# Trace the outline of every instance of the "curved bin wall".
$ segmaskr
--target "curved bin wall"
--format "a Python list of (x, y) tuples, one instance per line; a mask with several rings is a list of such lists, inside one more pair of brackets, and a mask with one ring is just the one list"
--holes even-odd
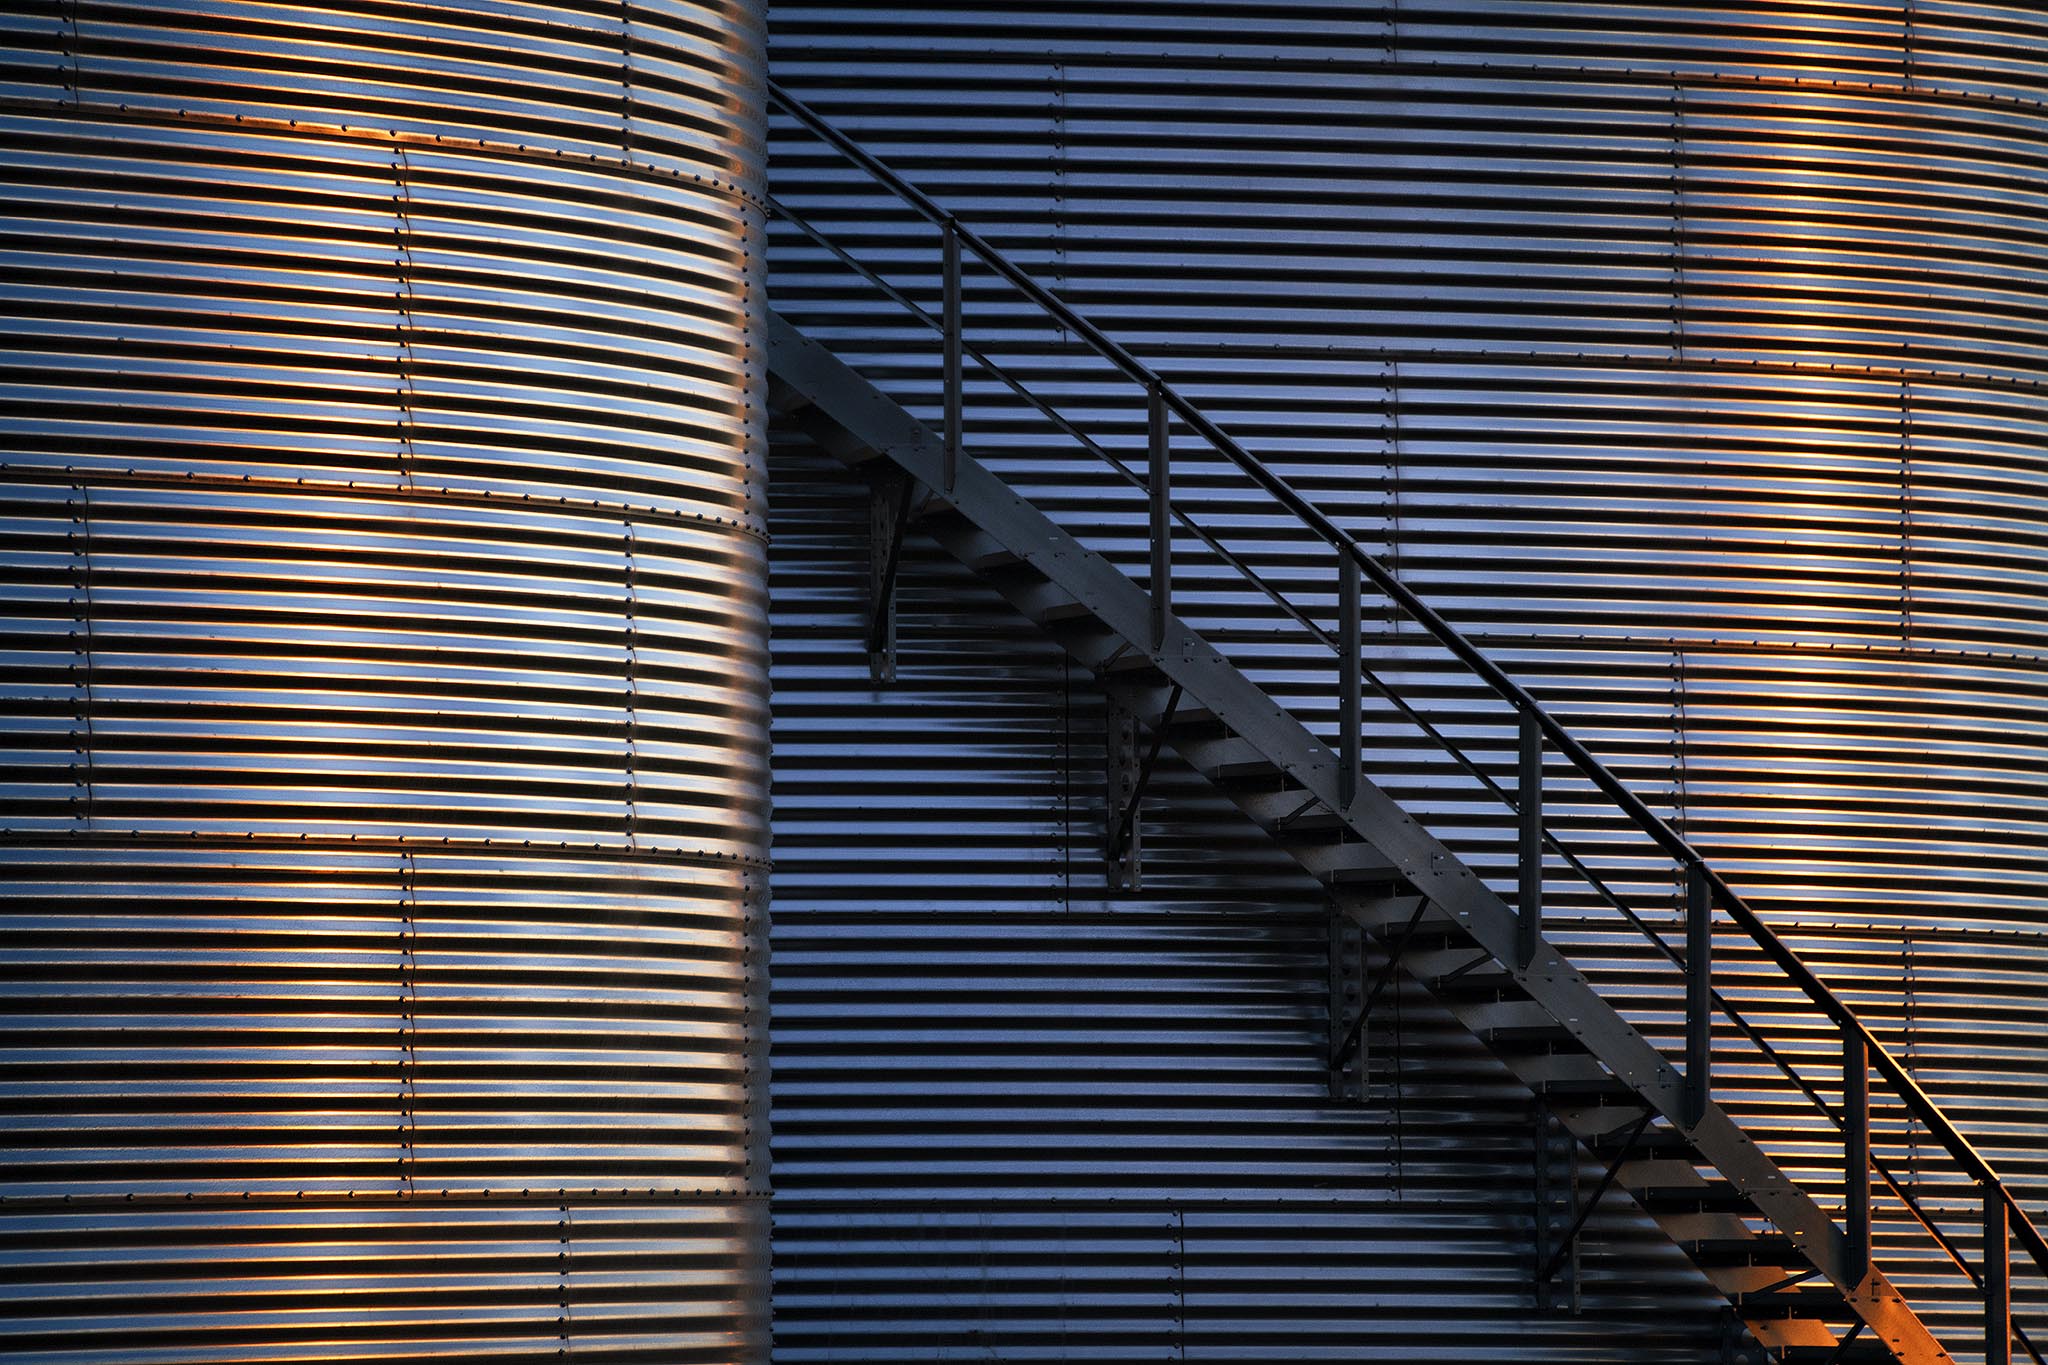
[[(776, 7), (775, 76), (1163, 372), (1481, 642), (1715, 859), (1849, 997), (2020, 1190), (2048, 1192), (2048, 355), (2039, 343), (2048, 317), (2048, 31), (2038, 7), (1949, 0), (1725, 3), (1118, 4), (977, 9), (906, 27), (894, 7), (844, 0)], [(1032, 792), (1056, 808), (1069, 855), (1018, 865), (1019, 885), (1099, 887), (1097, 770), (1021, 749), (1002, 706), (975, 711), (939, 641), (960, 625), (940, 596), (900, 626), (927, 672), (903, 674), (960, 709), (919, 747), (814, 724), (803, 707), (836, 685), (794, 663), (778, 680), (778, 717), (805, 746), (779, 768), (779, 816), (807, 834), (830, 811), (860, 849), (896, 824), (933, 879), (975, 861), (891, 806), (900, 781), (1008, 867)], [(781, 980), (779, 1125), (806, 1136), (777, 1150), (784, 1188), (826, 1201), (844, 1157), (913, 1198), (925, 1185), (916, 1117), (868, 1110), (855, 1077), (818, 1062), (857, 1021), (800, 979)], [(1142, 496), (988, 380), (973, 380), (968, 441), (1060, 519), (1143, 577)], [(936, 422), (939, 362), (934, 334), (792, 233), (774, 238), (774, 305)], [(1091, 434), (1143, 469), (1143, 400), (996, 282), (969, 270), (968, 332)], [(938, 301), (935, 234), (793, 126), (776, 125), (776, 195), (931, 307)], [(1331, 656), (1185, 540), (1176, 553), (1176, 606), (1326, 734), (1336, 732)], [(1333, 563), (1186, 432), (1175, 435), (1175, 496), (1231, 546), (1328, 619)], [(1390, 710), (1368, 714), (1373, 775), (1509, 889), (1506, 814)], [(815, 877), (789, 883), (777, 927), (818, 978), (876, 970), (854, 922), (906, 957), (916, 938), (885, 927), (923, 900), (829, 871), (835, 850), (820, 843)], [(1048, 1023), (1005, 1046), (1044, 1044), (1045, 1083), (1073, 1105), (1035, 1117), (1048, 1141), (1127, 1123), (1134, 1182), (1220, 1135), (1191, 1080), (1178, 1110), (1095, 1093)], [(1545, 893), (1552, 930), (1655, 1036), (1676, 1046), (1674, 982), (1560, 866)], [(1371, 661), (1511, 783), (1513, 728), (1442, 653), (1379, 614)], [(1840, 1180), (1811, 1108), (1730, 1040), (1730, 1103), (1823, 1192)], [(1675, 878), (1553, 769), (1552, 815), (1649, 916), (1676, 924)], [(1255, 1355), (1288, 1338), (1244, 1326), (1255, 1272), (1189, 1256), (1185, 1341)], [(1830, 1090), (1836, 1047), (1729, 938), (1721, 977)], [(1367, 1290), (1334, 1286), (1284, 1331), (1395, 1332), (1419, 1356), (1446, 1330), (1439, 1300), (1378, 1313)], [(1975, 1198), (1879, 1093), (1882, 1155), (1973, 1246)], [(1887, 1200), (1880, 1252), (1931, 1300), (1949, 1336), (1970, 1340), (1973, 1296)], [(1467, 1325), (1502, 1310), (1446, 1238), (1422, 1238), (1401, 1284), (1468, 1295)], [(1527, 1170), (1490, 1190), (1503, 1244), (1529, 1236)], [(1034, 1176), (991, 1150), (976, 1197), (1028, 1199)], [(805, 1126), (811, 1107), (872, 1114), (857, 1150)], [(1297, 1113), (1289, 1144), (1341, 1152), (1340, 1116)], [(922, 1026), (885, 1036), (861, 1020), (859, 1036), (881, 1056), (932, 1057)], [(804, 1332), (817, 1280), (794, 1264), (780, 1334)], [(1003, 1001), (964, 981), (948, 1007), (998, 1027)], [(1159, 1174), (1160, 1198), (1195, 1211), (1214, 1191)], [(856, 1244), (820, 1220), (814, 1245), (857, 1265)], [(1169, 1067), (1178, 1034), (1120, 1043)], [(935, 1333), (950, 1310), (927, 1302), (901, 1316)], [(1032, 1249), (991, 1233), (989, 1257)], [(949, 961), (939, 928), (921, 952)]]
[(80, 0), (0, 16), (0, 234), (7, 322), (0, 363), (8, 725), (0, 831), (10, 1036), (0, 1080), (11, 1113), (0, 1190), (0, 1278), (12, 1287), (7, 1351), (121, 1361), (369, 1357), (759, 1360), (767, 1349), (761, 928), (766, 918), (766, 647), (760, 420), (761, 10), (738, 0), (633, 0), (624, 4), (127, 4)]

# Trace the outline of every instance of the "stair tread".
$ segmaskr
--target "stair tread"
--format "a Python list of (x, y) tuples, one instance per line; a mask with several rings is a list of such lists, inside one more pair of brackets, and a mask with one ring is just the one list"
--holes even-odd
[[(1410, 942), (1410, 950), (1420, 961), (1425, 954), (1449, 954), (1457, 957), (1459, 966), (1469, 962), (1474, 954), (1482, 951), (1464, 925), (1451, 918), (1432, 918), (1418, 926)], [(1494, 961), (1492, 969), (1505, 973), (1507, 968)]]
[(987, 576), (1000, 573), (1043, 578), (1041, 572), (1019, 553), (1001, 544), (990, 544), (958, 555), (970, 568)]
[(1829, 1282), (1817, 1279), (1782, 1289), (1759, 1293), (1741, 1293), (1734, 1296), (1738, 1313), (1749, 1318), (1777, 1318), (1828, 1319), (1844, 1317), (1852, 1312), (1841, 1292)]
[(1143, 681), (1149, 679), (1165, 680), (1166, 674), (1150, 656), (1134, 649), (1105, 661), (1100, 670), (1103, 676), (1113, 678), (1121, 682)]
[[(1448, 1000), (1479, 998), (1488, 996), (1526, 998), (1519, 985), (1506, 967), (1490, 958), (1485, 962), (1454, 977), (1448, 972), (1429, 983), (1433, 992)], [(1476, 954), (1482, 950), (1475, 947), (1471, 950)]]
[(1761, 1265), (1803, 1267), (1809, 1262), (1788, 1237), (1775, 1231), (1746, 1237), (1715, 1237), (1688, 1239), (1681, 1244), (1695, 1260), (1704, 1265)]
[(1043, 623), (1062, 623), (1095, 618), (1094, 610), (1081, 602), (1070, 599), (1049, 601), (1036, 609), (1036, 619)]
[(1332, 834), (1347, 831), (1349, 827), (1339, 815), (1319, 805), (1315, 805), (1280, 825), (1273, 831), (1276, 837), (1301, 839), (1326, 838)]
[(1374, 846), (1361, 841), (1297, 840), (1283, 842), (1283, 846), (1305, 870), (1330, 884), (1350, 886), (1401, 880), (1400, 870)]
[[(1638, 1159), (1670, 1159), (1693, 1160), (1697, 1155), (1694, 1145), (1682, 1131), (1670, 1127), (1653, 1126), (1636, 1137), (1631, 1149), (1631, 1156)], [(1589, 1149), (1600, 1155), (1612, 1156), (1628, 1144), (1629, 1133), (1625, 1130), (1600, 1134), (1586, 1140)]]
[(1576, 1036), (1561, 1023), (1544, 1024), (1515, 1024), (1483, 1027), (1477, 1031), (1483, 1040), (1493, 1045), (1522, 1051), (1532, 1048), (1556, 1048), (1584, 1052), (1584, 1048)]
[(1184, 696), (1174, 711), (1171, 722), (1166, 725), (1169, 733), (1179, 735), (1207, 726), (1220, 726), (1224, 724), (1217, 715), (1206, 707)]
[(1237, 805), (1254, 821), (1269, 831), (1288, 828), (1297, 823), (1319, 820), (1329, 821), (1331, 829), (1349, 828), (1342, 821), (1307, 790), (1290, 782), (1284, 786), (1261, 789), (1243, 786), (1230, 791)]
[(1640, 1108), (1640, 1098), (1637, 1091), (1625, 1081), (1608, 1073), (1597, 1076), (1575, 1077), (1546, 1081), (1542, 1083), (1548, 1096), (1582, 1103), (1594, 1099), (1611, 1099), (1622, 1102), (1634, 1102)]
[(1756, 1212), (1753, 1201), (1725, 1181), (1714, 1181), (1700, 1186), (1649, 1187), (1634, 1189), (1633, 1196), (1637, 1202), (1652, 1212), (1725, 1212), (1749, 1214)]
[(1284, 776), (1283, 772), (1261, 756), (1200, 769), (1220, 786), (1236, 786), (1268, 785)]
[(1888, 1347), (1870, 1337), (1867, 1331), (1844, 1349), (1836, 1345), (1801, 1345), (1782, 1347), (1775, 1358), (1776, 1365), (1893, 1365), (1897, 1358)]

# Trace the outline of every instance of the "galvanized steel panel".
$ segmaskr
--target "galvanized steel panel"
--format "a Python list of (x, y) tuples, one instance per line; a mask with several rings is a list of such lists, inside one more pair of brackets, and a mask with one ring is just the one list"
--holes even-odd
[[(2033, 7), (1941, 3), (1394, 5), (1333, 10), (1289, 3), (951, 9), (940, 16), (848, 2), (777, 7), (777, 77), (1132, 348), (1324, 508), (1522, 679), (1790, 933), (1819, 971), (1863, 1008), (1999, 1168), (2029, 1196), (2048, 1197), (2048, 1059), (2035, 1005), (2048, 926), (2048, 694), (2043, 692), (2045, 33)], [(1102, 902), (1098, 755), (1066, 712), (966, 689), (986, 652), (965, 587), (911, 588), (901, 624), (904, 702), (817, 670), (808, 640), (855, 628), (862, 552), (841, 547), (845, 578), (779, 566), (793, 630), (778, 648), (779, 823), (805, 840), (799, 865), (784, 864), (780, 942), (803, 946), (805, 981), (780, 987), (794, 1060), (819, 1037), (857, 1036), (859, 1056), (891, 1073), (944, 1052), (944, 1032), (867, 1023), (822, 983), (869, 960), (841, 935), (924, 943), (950, 1020), (1010, 1018), (995, 983), (963, 975), (932, 912), (949, 882), (996, 877), (997, 904)], [(969, 365), (969, 445), (1091, 546), (1142, 574), (1143, 494)], [(935, 422), (940, 411), (935, 335), (795, 232), (774, 235), (779, 311)], [(1316, 728), (1334, 735), (1331, 655), (1231, 569), (1183, 536), (1175, 555), (1175, 608)], [(1143, 467), (1142, 395), (971, 266), (967, 335), (1132, 467)], [(938, 302), (936, 233), (794, 128), (778, 127), (775, 195), (930, 309)], [(975, 1166), (958, 1207), (989, 1207), (1043, 1184), (1026, 1155), (1107, 1130), (1104, 1159), (1171, 1147), (1094, 1084), (1096, 1057), (1179, 1053), (1165, 1041), (1076, 1039), (1021, 1021), (1017, 1048), (1044, 1047), (1045, 1084), (1073, 1104), (1032, 1120), (1016, 1157)], [(862, 1082), (839, 1072), (780, 1092), (789, 1218), (877, 1181), (913, 1200), (928, 1138), (911, 1117), (853, 1139), (805, 1116), (852, 1105)], [(1335, 613), (1334, 561), (1185, 433), (1173, 438), (1176, 502), (1326, 624)], [(1513, 886), (1504, 808), (1390, 707), (1368, 700), (1371, 774), (1504, 888)], [(1384, 612), (1366, 624), (1371, 665), (1505, 783), (1513, 776), (1512, 718), (1420, 634)], [(1554, 933), (1649, 1035), (1676, 1043), (1675, 976), (1560, 866), (1547, 885)], [(1552, 812), (1610, 881), (1658, 924), (1675, 925), (1678, 885), (1663, 862), (1558, 768)], [(1826, 1192), (1838, 1184), (1814, 1111), (1731, 1032), (1729, 1101), (1785, 1164)], [(1408, 1271), (1448, 1297), (1383, 1307), (1388, 1335), (1371, 1339), (1386, 1358), (1423, 1359), (1448, 1319), (1463, 1321), (1478, 1283), (1460, 1272), (1455, 1238), (1412, 1241)], [(816, 1263), (848, 1271), (863, 1255), (844, 1219), (784, 1233), (784, 1342), (812, 1342), (830, 1310), (811, 1288)], [(1834, 1041), (1796, 1013), (1774, 973), (1724, 942), (1725, 985), (1829, 1089)], [(1885, 1262), (1967, 1340), (1968, 1292), (1879, 1200)], [(1962, 1230), (1975, 1213), (1922, 1137), (1879, 1104), (1880, 1154)], [(1249, 926), (1285, 902), (1236, 861), (1251, 840), (1226, 822), (1195, 825), (1204, 875), (1222, 874)], [(976, 1338), (967, 1300), (875, 1298), (872, 1311), (944, 1356)], [(1504, 1240), (1528, 1236), (1526, 1156), (1519, 1175), (1431, 1185), (1432, 1197), (1493, 1199)], [(1313, 1304), (1228, 1349), (1286, 1357), (1290, 1333), (1347, 1320), (1367, 1291)], [(808, 473), (777, 556), (828, 553), (822, 527), (855, 536), (856, 512), (814, 510)], [(1350, 1141), (1330, 1114), (1296, 1113), (1259, 1156), (1232, 1153), (1246, 1188), (1273, 1150)], [(1167, 1208), (1192, 1208), (1228, 1183), (1212, 1174), (1126, 1176)], [(1069, 950), (1074, 927), (1019, 919), (1015, 953), (1036, 960)], [(1159, 1303), (1143, 1348), (1204, 1353)], [(809, 718), (933, 708), (879, 734)], [(1245, 973), (1276, 969), (1251, 931), (1228, 959)], [(1298, 1065), (1313, 1066), (1314, 1029), (1298, 1020)]]
[(766, 1353), (765, 995), (767, 679), (759, 360), (762, 19), (746, 4), (128, 5), (86, 0), (8, 17), (0, 105), (0, 443), (7, 721), (3, 753), (8, 1033), (0, 1076), (11, 1114), (0, 1216), (10, 1358), (158, 1360), (556, 1356), (734, 1361)]

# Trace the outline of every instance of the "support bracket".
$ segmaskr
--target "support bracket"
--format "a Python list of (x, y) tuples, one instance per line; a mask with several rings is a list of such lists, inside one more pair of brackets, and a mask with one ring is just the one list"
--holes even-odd
[(888, 468), (877, 472), (869, 490), (869, 558), (866, 641), (871, 680), (876, 683), (894, 682), (896, 675), (896, 627), (895, 594), (904, 533), (908, 520), (915, 481), (900, 469)]
[(1172, 723), (1183, 693), (1177, 684), (1172, 689), (1150, 744), (1141, 754), (1141, 734), (1136, 714), (1112, 695), (1106, 705), (1107, 857), (1111, 887), (1135, 892), (1142, 889), (1140, 804), (1162, 750), (1166, 732)]
[(1388, 947), (1385, 968), (1374, 981), (1371, 989), (1356, 1006), (1356, 1011), (1340, 1029), (1337, 1024), (1337, 1016), (1332, 1016), (1331, 1044), (1328, 1063), (1333, 1072), (1347, 1061), (1355, 1049), (1361, 1059), (1364, 1052), (1365, 1029), (1374, 1006), (1395, 975), (1401, 959), (1429, 906), (1427, 898), (1417, 898), (1416, 908), (1401, 930)]
[(1859, 1317), (1839, 1340), (1834, 1351), (1829, 1356), (1827, 1365), (1836, 1365), (1845, 1358), (1849, 1350), (1867, 1325), (1867, 1321)]
[[(1532, 1107), (1535, 1294), (1538, 1310), (1549, 1311), (1553, 1306), (1553, 1279), (1558, 1269), (1564, 1273), (1570, 1311), (1575, 1315), (1581, 1312), (1580, 1242), (1576, 1234), (1580, 1224), (1575, 1222), (1563, 1241), (1554, 1246), (1557, 1209), (1577, 1212), (1580, 1202), (1576, 1140), (1550, 1109), (1539, 1101)], [(1554, 1188), (1560, 1146), (1564, 1168), (1561, 1188)]]
[(1134, 819), (1126, 821), (1125, 812), (1133, 809), (1139, 795), (1139, 726), (1136, 714), (1111, 695), (1105, 705), (1106, 808), (1105, 850), (1109, 883), (1113, 890), (1138, 891), (1142, 884), (1142, 826)]
[(1362, 1102), (1366, 1095), (1366, 1056), (1365, 949), (1364, 934), (1356, 919), (1334, 907), (1327, 917), (1328, 984), (1326, 1000), (1328, 1031), (1328, 1096), (1333, 1101)]
[(1539, 1293), (1547, 1293), (1547, 1287), (1554, 1279), (1565, 1258), (1572, 1253), (1581, 1232), (1603, 1197), (1615, 1182), (1621, 1168), (1633, 1155), (1642, 1136), (1651, 1123), (1655, 1111), (1646, 1111), (1632, 1128), (1588, 1198), (1579, 1207), (1561, 1243), (1551, 1251), (1538, 1272)]

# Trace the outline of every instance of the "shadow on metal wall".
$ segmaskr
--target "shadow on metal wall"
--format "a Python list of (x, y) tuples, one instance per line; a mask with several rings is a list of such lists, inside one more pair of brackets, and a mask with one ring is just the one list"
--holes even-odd
[[(1328, 1090), (1328, 960), (1322, 892), (1194, 772), (1164, 756), (1141, 801), (1142, 891), (1111, 889), (1104, 700), (1053, 643), (913, 530), (901, 560), (894, 681), (873, 680), (863, 637), (869, 543), (867, 490), (791, 437), (772, 454), (775, 760), (774, 1098), (778, 1360), (1052, 1359), (1307, 1358), (1329, 1351), (1407, 1359), (1449, 1345), (1494, 1356), (1535, 1341), (1553, 1355), (1625, 1338), (1635, 1359), (1698, 1359), (1717, 1329), (1702, 1288), (1668, 1242), (1616, 1209), (1590, 1239), (1581, 1314), (1536, 1311), (1532, 1289), (1534, 1152), (1529, 1096), (1444, 1013), (1403, 987), (1376, 1004), (1365, 1094), (1333, 1101)], [(1560, 1148), (1553, 1192), (1570, 1189)]]

